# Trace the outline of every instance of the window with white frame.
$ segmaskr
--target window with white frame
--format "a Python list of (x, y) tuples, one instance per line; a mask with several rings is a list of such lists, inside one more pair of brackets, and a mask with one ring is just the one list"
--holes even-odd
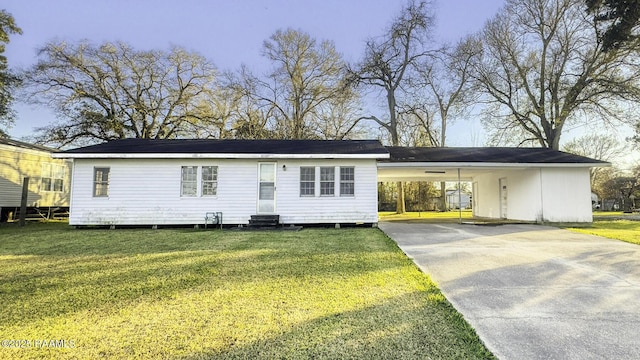
[(320, 196), (333, 196), (335, 192), (335, 167), (320, 167)]
[(315, 196), (315, 167), (300, 167), (300, 196)]
[(42, 164), (41, 190), (44, 191), (62, 192), (64, 187), (65, 166), (55, 164), (47, 163)]
[(186, 197), (192, 197), (197, 196), (197, 172), (198, 166), (182, 166), (181, 177), (181, 196)]
[(107, 197), (109, 194), (109, 181), (110, 167), (95, 167), (94, 172), (93, 197)]
[(355, 184), (354, 167), (340, 167), (340, 196), (354, 196), (355, 191), (353, 190), (355, 189), (354, 184)]
[(202, 166), (202, 182), (201, 180), (202, 187), (202, 196), (213, 196), (217, 195), (217, 188), (218, 170), (218, 166)]

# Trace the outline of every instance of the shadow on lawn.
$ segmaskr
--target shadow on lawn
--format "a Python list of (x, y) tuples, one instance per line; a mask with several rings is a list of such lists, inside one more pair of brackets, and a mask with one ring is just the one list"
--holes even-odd
[(430, 290), (417, 291), (389, 299), (377, 305), (318, 318), (283, 330), (281, 333), (273, 335), (264, 334), (265, 338), (248, 343), (237, 343), (237, 339), (232, 334), (225, 338), (225, 348), (221, 350), (212, 350), (180, 358), (184, 360), (199, 359), (282, 359), (299, 358), (312, 359), (316, 358), (345, 359), (493, 359), (492, 355), (482, 344), (473, 330), (440, 294), (436, 287)]
[[(64, 234), (53, 234), (54, 239), (48, 239), (46, 244), (24, 244), (13, 251), (11, 246), (0, 245), (0, 255), (14, 255), (2, 261), (2, 273), (0, 277), (0, 301), (3, 305), (0, 323), (11, 326), (27, 324), (33, 321), (89, 310), (116, 309), (142, 301), (171, 299), (181, 292), (203, 287), (207, 289), (224, 289), (249, 283), (269, 281), (277, 282), (283, 279), (327, 279), (358, 275), (403, 266), (397, 261), (386, 260), (400, 256), (393, 243), (373, 230), (376, 235), (372, 241), (344, 238), (347, 232), (333, 231), (324, 239), (317, 239), (318, 232), (311, 233), (304, 238), (300, 238), (302, 232), (266, 240), (264, 234), (240, 234), (212, 233), (212, 239), (204, 238), (201, 231), (143, 231), (114, 232), (121, 237), (115, 241), (119, 244), (100, 244), (111, 241), (103, 237), (84, 245), (85, 240), (64, 242)], [(184, 236), (179, 242), (166, 240), (163, 236)], [(103, 236), (104, 231), (85, 231), (80, 235), (97, 234)], [(135, 239), (140, 235), (156, 234), (153, 239)], [(144, 252), (147, 243), (153, 251)], [(75, 244), (82, 250), (72, 249)]]

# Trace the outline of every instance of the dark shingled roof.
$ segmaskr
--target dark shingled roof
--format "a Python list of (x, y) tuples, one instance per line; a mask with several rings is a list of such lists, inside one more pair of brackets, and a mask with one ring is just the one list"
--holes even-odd
[(528, 163), (532, 164), (543, 163), (576, 164), (600, 164), (607, 165), (607, 162), (567, 153), (547, 148), (520, 148), (490, 147), (476, 148), (478, 147), (456, 148), (398, 147), (387, 146), (391, 158), (379, 160), (382, 162), (415, 162), (446, 163)]
[(73, 154), (190, 154), (194, 153), (201, 154), (222, 154), (226, 153), (233, 154), (351, 154), (355, 155), (370, 154), (379, 154), (384, 155), (388, 154), (386, 149), (378, 140), (224, 140), (202, 139), (172, 139), (168, 140), (148, 139), (123, 139), (65, 151), (64, 153)]

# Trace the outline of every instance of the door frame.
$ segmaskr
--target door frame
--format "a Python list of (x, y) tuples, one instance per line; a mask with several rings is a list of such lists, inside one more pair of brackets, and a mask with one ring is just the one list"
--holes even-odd
[[(257, 187), (256, 210), (256, 214), (276, 214), (277, 185), (276, 187), (277, 181), (277, 162), (258, 162), (257, 181)], [(272, 198), (273, 206), (273, 211), (267, 212), (261, 211), (260, 207), (261, 201), (266, 201), (260, 199), (261, 183), (262, 183), (261, 178), (262, 169), (262, 165), (271, 165), (273, 168), (273, 200)]]

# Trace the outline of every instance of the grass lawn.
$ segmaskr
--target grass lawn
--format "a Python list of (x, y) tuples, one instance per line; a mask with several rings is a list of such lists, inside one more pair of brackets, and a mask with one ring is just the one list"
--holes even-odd
[(620, 220), (613, 220), (611, 221), (594, 221), (592, 227), (584, 228), (570, 228), (570, 230), (581, 233), (591, 234), (609, 238), (616, 239), (636, 244), (640, 244), (640, 221)]
[[(147, 230), (74, 230), (63, 224), (31, 224), (22, 229), (2, 223), (0, 231), (0, 339), (31, 340), (31, 348), (0, 348), (1, 359), (42, 358), (64, 359), (131, 358), (227, 359), (232, 358), (349, 358), (456, 359), (493, 358), (470, 327), (448, 302), (433, 283), (378, 229), (307, 229), (297, 232), (261, 232), (207, 231), (187, 229)], [(42, 348), (42, 340), (65, 340), (67, 348)], [(34, 340), (39, 340), (39, 348), (33, 348)]]
[[(398, 214), (395, 212), (379, 212), (379, 217), (381, 221), (409, 221), (414, 220), (418, 221), (431, 220), (436, 220), (441, 222), (458, 221), (460, 214), (456, 209), (455, 211), (437, 212), (438, 211), (418, 212), (407, 212), (403, 214)], [(471, 210), (463, 210), (461, 214), (463, 219), (468, 219), (473, 218), (473, 214)]]

